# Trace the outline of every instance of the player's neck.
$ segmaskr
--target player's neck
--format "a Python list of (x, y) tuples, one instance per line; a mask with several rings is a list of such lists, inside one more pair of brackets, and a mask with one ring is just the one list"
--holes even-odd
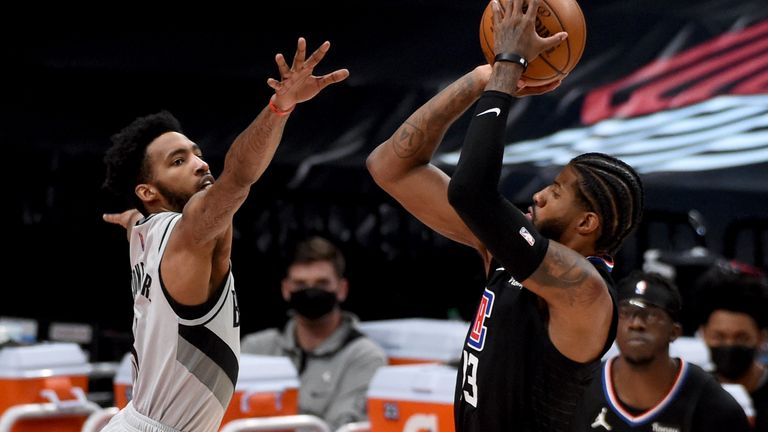
[(667, 356), (663, 356), (647, 364), (638, 365), (627, 362), (624, 358), (618, 358), (614, 365), (613, 374), (614, 389), (623, 403), (637, 409), (651, 409), (664, 399), (671, 390), (677, 379), (681, 365), (678, 361)]

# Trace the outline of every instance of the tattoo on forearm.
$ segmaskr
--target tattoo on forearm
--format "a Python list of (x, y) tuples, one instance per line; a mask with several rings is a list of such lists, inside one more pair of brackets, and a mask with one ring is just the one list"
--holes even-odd
[(393, 136), (392, 141), (393, 148), (396, 154), (401, 158), (410, 158), (420, 150), (424, 143), (424, 134), (418, 127), (407, 121), (406, 121), (398, 132), (398, 133)]
[(429, 158), (439, 144), (447, 128), (479, 97), (478, 84), (472, 75), (466, 75), (464, 78), (454, 83), (436, 97), (414, 113), (400, 128), (392, 138), (392, 146), (397, 156), (404, 159), (416, 156), (420, 157)]

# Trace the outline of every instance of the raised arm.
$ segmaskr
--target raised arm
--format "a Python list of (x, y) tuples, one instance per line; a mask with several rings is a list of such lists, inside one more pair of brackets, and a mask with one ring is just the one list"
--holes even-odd
[(186, 305), (198, 305), (204, 303), (221, 285), (229, 273), (233, 217), (248, 195), (251, 185), (257, 181), (271, 162), (281, 138), (287, 118), (297, 104), (312, 98), (329, 85), (343, 80), (350, 74), (345, 68), (320, 77), (312, 75), (313, 70), (326, 54), (330, 46), (330, 42), (325, 42), (310, 56), (306, 58), (306, 41), (300, 37), (292, 66), (288, 67), (282, 54), (276, 54), (276, 61), (282, 80), (268, 79), (268, 85), (276, 90), (269, 104), (243, 132), (238, 135), (226, 155), (222, 174), (216, 182), (194, 195), (184, 207), (182, 216), (171, 235), (162, 262), (163, 280), (168, 291), (175, 300)]
[(319, 76), (312, 75), (314, 69), (323, 58), (329, 49), (331, 43), (325, 42), (310, 56), (306, 58), (306, 41), (300, 37), (292, 66), (289, 68), (282, 54), (276, 54), (276, 61), (281, 77), (280, 81), (269, 78), (268, 83), (275, 91), (270, 101), (270, 106), (265, 108), (247, 128), (237, 136), (226, 155), (223, 171), (218, 180), (207, 190), (194, 196), (184, 209), (184, 216), (177, 229), (182, 230), (192, 245), (203, 245), (220, 236), (229, 228), (234, 214), (247, 197), (251, 186), (259, 179), (271, 161), (280, 142), (287, 119), (296, 104), (309, 100), (330, 84), (342, 81), (350, 74), (346, 69), (337, 70), (327, 75)]
[[(550, 337), (557, 348), (565, 355), (576, 361), (592, 360), (598, 355), (606, 340), (612, 315), (611, 299), (605, 284), (598, 272), (582, 255), (558, 242), (543, 237), (525, 215), (505, 198), (498, 189), (502, 165), (506, 119), (514, 96), (521, 95), (517, 85), (523, 70), (518, 63), (496, 62), (485, 93), (480, 99), (469, 127), (458, 166), (450, 183), (448, 196), (451, 204), (477, 237), (516, 279), (545, 300), (548, 304)], [(566, 35), (562, 32), (545, 39), (535, 33), (535, 13), (523, 13), (521, 2), (505, 0), (504, 13), (494, 1), (494, 23), (497, 53), (516, 53), (530, 60), (549, 47), (561, 42)], [(536, 11), (538, 0), (531, 0), (527, 11)]]
[(479, 97), (488, 80), (491, 66), (485, 65), (476, 68), (448, 86), (413, 113), (395, 132), (388, 140), (378, 146), (367, 158), (367, 167), (377, 184), (394, 198), (415, 217), (437, 232), (455, 241), (475, 247), (484, 255), (484, 249), (449, 204), (447, 198), (448, 176), (430, 162), (446, 131), (460, 115), (464, 113)]

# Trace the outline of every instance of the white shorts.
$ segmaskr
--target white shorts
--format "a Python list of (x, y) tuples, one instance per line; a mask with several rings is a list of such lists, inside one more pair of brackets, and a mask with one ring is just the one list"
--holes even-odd
[(164, 425), (137, 412), (130, 401), (127, 406), (118, 412), (111, 420), (100, 432), (181, 432), (171, 427)]

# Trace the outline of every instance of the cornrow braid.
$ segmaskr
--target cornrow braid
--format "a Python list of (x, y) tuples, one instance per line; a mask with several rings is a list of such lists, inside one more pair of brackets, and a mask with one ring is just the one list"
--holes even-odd
[(642, 214), (644, 202), (644, 192), (642, 182), (636, 171), (626, 163), (614, 157), (601, 153), (585, 153), (572, 159), (568, 164), (578, 172), (580, 179), (578, 190), (584, 203), (600, 215), (602, 227), (602, 232), (595, 245), (598, 252), (603, 253), (614, 254), (639, 223)]

